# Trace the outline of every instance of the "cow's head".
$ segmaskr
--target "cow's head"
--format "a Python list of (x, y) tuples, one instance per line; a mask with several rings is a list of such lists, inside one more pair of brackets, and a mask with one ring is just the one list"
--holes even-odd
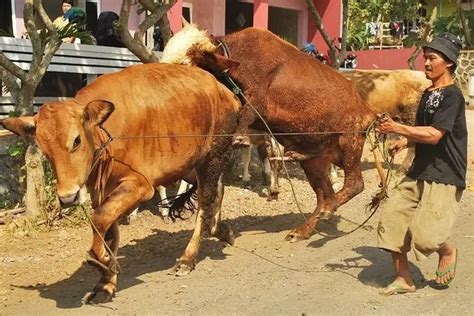
[(24, 138), (34, 138), (42, 151), (51, 163), (57, 179), (57, 193), (63, 207), (78, 205), (85, 201), (86, 183), (92, 167), (95, 147), (93, 139), (96, 128), (107, 119), (114, 109), (113, 104), (107, 101), (98, 100), (91, 102), (84, 107), (72, 101), (44, 104), (37, 115), (30, 117), (7, 118), (0, 121), (1, 125), (7, 129)]
[(219, 46), (214, 43), (214, 39), (208, 35), (206, 31), (200, 30), (193, 24), (187, 24), (183, 29), (175, 34), (169, 41), (164, 49), (161, 62), (167, 63), (180, 64), (200, 67), (213, 72), (231, 69), (236, 67), (241, 63), (225, 57), (218, 53)]

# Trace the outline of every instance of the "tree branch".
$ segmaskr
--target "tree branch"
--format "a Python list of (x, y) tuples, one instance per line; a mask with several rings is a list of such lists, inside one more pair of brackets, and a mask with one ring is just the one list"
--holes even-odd
[(321, 17), (316, 9), (314, 5), (313, 0), (305, 0), (312, 15), (316, 25), (316, 27), (321, 34), (329, 49), (329, 54), (332, 62), (332, 66), (335, 68), (339, 68), (337, 53), (336, 55), (336, 50), (333, 43), (331, 39), (325, 30), (323, 24), (322, 26), (322, 21)]
[(2, 51), (0, 51), (0, 66), (4, 68), (4, 70), (21, 80), (24, 81), (27, 79), (27, 72), (26, 72), (18, 66), (8, 59)]
[(465, 42), (467, 48), (471, 48), (473, 43), (471, 41), (471, 30), (469, 26), (469, 22), (466, 18), (464, 11), (461, 4), (461, 1), (458, 0), (457, 2), (459, 10), (459, 15), (461, 24), (461, 28), (464, 34)]
[(420, 34), (420, 39), (416, 44), (416, 48), (412, 55), (409, 57), (408, 62), (409, 67), (412, 71), (416, 69), (416, 67), (414, 63), (419, 54), (422, 50), (423, 45), (427, 43), (433, 27), (434, 21), (436, 20), (437, 16), (438, 8), (438, 4), (436, 3), (433, 8), (432, 14), (431, 15), (429, 19), (423, 26), (421, 29)]
[[(150, 2), (146, 4), (148, 5), (143, 4), (150, 1), (144, 0), (138, 0), (139, 3), (149, 11), (152, 13), (149, 15), (145, 15), (144, 21), (138, 26), (133, 38), (143, 44), (143, 37), (146, 31), (151, 27), (152, 27), (160, 20), (165, 16), (171, 6), (168, 4), (157, 4), (153, 7), (149, 7)], [(173, 0), (171, 5), (177, 1)]]
[(48, 33), (47, 36), (46, 43), (42, 43), (44, 50), (43, 54), (33, 54), (38, 56), (37, 63), (33, 63), (30, 69), (34, 70), (30, 73), (32, 79), (35, 83), (39, 83), (39, 82), (44, 75), (54, 55), (59, 48), (63, 41), (59, 37), (58, 32), (56, 28), (44, 9), (43, 5), (41, 0), (34, 0), (34, 5), (35, 11), (39, 16), (41, 20), (46, 27)]
[[(38, 52), (42, 51), (42, 42), (36, 26), (35, 19), (35, 12), (33, 0), (26, 0), (24, 7), (23, 13), (24, 19), (24, 24), (31, 42), (32, 46), (33, 52)], [(32, 59), (32, 64), (37, 62), (35, 59), (35, 54), (33, 54)]]
[[(130, 12), (131, 0), (123, 0), (118, 24), (117, 29), (123, 42), (131, 52), (137, 56), (143, 63), (159, 62), (159, 58), (149, 49), (144, 45), (142, 40), (135, 40), (131, 35), (128, 29), (128, 23)], [(145, 23), (146, 19), (145, 20), (142, 24)]]
[(347, 49), (347, 35), (348, 31), (349, 15), (349, 0), (342, 0), (342, 17), (343, 21), (341, 39), (342, 37), (341, 45), (338, 58), (338, 66), (340, 65), (342, 60), (340, 59), (344, 59), (346, 55)]
[(0, 71), (1, 79), (5, 84), (8, 90), (11, 94), (14, 99), (17, 99), (19, 95), (21, 92), (21, 88), (17, 82), (14, 75), (10, 72), (1, 66), (0, 67)]
[(170, 23), (167, 14), (165, 14), (158, 22), (158, 23), (163, 41), (164, 46), (166, 46), (166, 45), (173, 35), (170, 27)]

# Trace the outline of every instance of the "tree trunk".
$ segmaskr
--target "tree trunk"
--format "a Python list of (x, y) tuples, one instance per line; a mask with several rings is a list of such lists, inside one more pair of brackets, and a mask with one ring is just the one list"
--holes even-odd
[(40, 213), (45, 200), (44, 198), (45, 182), (43, 163), (43, 156), (41, 152), (33, 141), (28, 142), (28, 147), (26, 151), (25, 158), (26, 187), (26, 191), (24, 197), (24, 202), (27, 215), (31, 218), (37, 217)]
[(22, 82), (21, 87), (21, 92), (18, 96), (18, 98), (16, 104), (16, 112), (21, 116), (26, 116), (26, 115), (30, 116), (34, 115), (34, 106), (33, 108), (34, 95), (36, 88), (34, 84), (26, 82)]
[(459, 14), (461, 23), (461, 27), (463, 31), (464, 36), (466, 45), (467, 48), (471, 48), (473, 43), (472, 44), (471, 31), (469, 24), (465, 16), (464, 11), (459, 1), (458, 2), (459, 10)]
[[(24, 196), (24, 202), (27, 216), (34, 218), (40, 215), (41, 210), (45, 200), (44, 198), (45, 180), (43, 164), (43, 156), (41, 152), (37, 147), (33, 139), (26, 142), (27, 147), (25, 155), (25, 160), (26, 190)], [(17, 113), (22, 116), (27, 115), (34, 115), (34, 106), (33, 108), (34, 94), (36, 85), (31, 83), (23, 83), (22, 90), (18, 97), (16, 110), (20, 113)]]
[(340, 49), (338, 57), (337, 69), (338, 69), (340, 65), (345, 59), (347, 51), (347, 34), (348, 30), (349, 14), (349, 4), (348, 0), (343, 0), (342, 3), (343, 8), (342, 15), (343, 24), (342, 27)]
[(428, 42), (433, 26), (437, 16), (438, 8), (438, 4), (435, 4), (435, 5), (431, 14), (429, 21), (427, 21), (420, 32), (420, 38), (419, 40), (416, 44), (416, 48), (412, 55), (409, 57), (408, 62), (409, 67), (412, 71), (413, 70), (417, 69), (414, 63), (417, 57), (422, 50), (423, 45)]

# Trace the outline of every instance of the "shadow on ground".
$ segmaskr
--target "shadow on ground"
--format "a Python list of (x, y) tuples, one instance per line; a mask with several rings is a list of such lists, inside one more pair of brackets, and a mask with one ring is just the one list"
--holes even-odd
[[(118, 260), (122, 270), (118, 280), (118, 292), (142, 283), (141, 277), (148, 273), (170, 270), (175, 265), (175, 259), (179, 257), (189, 241), (193, 230), (184, 230), (177, 232), (169, 232), (156, 229), (152, 234), (142, 239), (133, 240), (119, 249)], [(95, 269), (84, 262), (75, 272), (65, 279), (48, 285), (40, 284), (33, 286), (21, 286), (22, 289), (39, 291), (41, 297), (55, 301), (57, 308), (66, 309), (80, 308), (83, 304), (82, 298), (95, 286), (100, 276)], [(263, 231), (269, 233), (279, 232), (289, 230), (302, 223), (302, 214), (284, 214), (275, 216), (243, 216), (235, 219), (223, 221), (232, 226), (235, 233), (246, 231)], [(214, 239), (208, 239), (203, 242), (198, 260), (198, 269), (199, 262), (206, 258), (213, 260), (224, 260), (226, 256), (223, 250), (228, 244)], [(335, 223), (337, 219), (334, 223), (325, 223), (320, 226), (320, 231), (324, 234), (338, 233)], [(311, 246), (315, 248), (314, 241)], [(13, 287), (21, 287), (12, 284)], [(316, 235), (311, 238), (318, 238)]]
[[(362, 246), (352, 249), (359, 255), (354, 257), (343, 259), (343, 263), (326, 264), (326, 268), (353, 276), (353, 271), (362, 270), (357, 274), (357, 278), (362, 284), (378, 288), (382, 288), (387, 286), (394, 280), (395, 276), (393, 268), (388, 268), (393, 266), (390, 253), (375, 247)], [(410, 262), (409, 265), (410, 272), (417, 288), (425, 287), (428, 283), (421, 271), (417, 266)]]

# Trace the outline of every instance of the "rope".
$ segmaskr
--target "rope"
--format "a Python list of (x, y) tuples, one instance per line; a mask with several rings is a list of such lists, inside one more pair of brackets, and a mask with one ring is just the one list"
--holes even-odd
[[(247, 136), (264, 136), (269, 134), (277, 143), (276, 136), (292, 136), (315, 135), (346, 134), (365, 134), (372, 146), (371, 151), (376, 149), (380, 151), (382, 157), (386, 165), (388, 165), (387, 175), (380, 191), (373, 197), (371, 202), (366, 207), (366, 211), (372, 209), (371, 214), (360, 224), (355, 228), (347, 232), (339, 234), (325, 234), (313, 228), (314, 232), (324, 237), (335, 238), (349, 235), (364, 226), (373, 216), (379, 207), (382, 200), (387, 196), (388, 186), (392, 177), (392, 173), (393, 157), (389, 160), (388, 148), (386, 142), (386, 135), (380, 135), (375, 130), (377, 120), (372, 121), (367, 130), (363, 131), (359, 130), (355, 131), (336, 131), (314, 132), (297, 132), (273, 133), (268, 124), (260, 113), (248, 99), (240, 88), (229, 75), (227, 71), (223, 71), (224, 76), (232, 86), (234, 94), (240, 96), (251, 108), (261, 120), (269, 133), (248, 133)], [(236, 135), (232, 134), (196, 134), (166, 135), (122, 136), (114, 137), (102, 126), (99, 127), (108, 135), (108, 140), (97, 149), (94, 154), (94, 162), (91, 168), (91, 173), (97, 162), (100, 155), (113, 140), (118, 139), (124, 140), (147, 139), (178, 138), (217, 137), (232, 137)], [(295, 189), (285, 164), (283, 163), (283, 168), (287, 179), (290, 185), (292, 195), (299, 213), (300, 213), (308, 225), (308, 220), (306, 216), (303, 212), (300, 204), (297, 198)], [(284, 156), (281, 148), (277, 145), (277, 149), (281, 159), (284, 161)], [(375, 136), (375, 140), (373, 143), (370, 135), (371, 131)], [(383, 145), (381, 150), (379, 144)], [(382, 115), (389, 115), (385, 113)], [(108, 247), (104, 240), (105, 245)]]
[[(366, 206), (366, 210), (372, 208), (373, 210), (366, 220), (365, 220), (355, 228), (353, 230), (339, 234), (325, 234), (316, 230), (316, 228), (312, 228), (315, 233), (324, 237), (335, 238), (346, 236), (358, 230), (370, 220), (377, 210), (381, 202), (387, 195), (388, 186), (392, 171), (391, 165), (393, 162), (393, 156), (391, 161), (388, 161), (388, 154), (388, 149), (386, 146), (386, 138), (384, 134), (381, 140), (384, 146), (384, 152), (382, 155), (384, 162), (388, 163), (390, 167), (385, 181), (379, 193), (375, 195), (370, 203)], [(238, 95), (246, 102), (262, 121), (271, 137), (276, 141), (275, 135), (282, 135), (293, 134), (291, 133), (273, 133), (264, 118), (243, 93), (242, 89), (238, 86), (230, 76), (226, 70), (223, 73), (225, 77), (232, 86), (234, 94)], [(309, 225), (308, 219), (303, 212), (296, 196), (295, 188), (294, 187), (285, 164), (283, 163), (283, 168), (291, 189), (292, 195), (298, 210), (304, 219), (305, 223)], [(376, 140), (380, 140), (376, 133), (375, 128), (377, 120), (373, 120), (367, 130), (367, 131), (341, 132), (312, 132), (308, 134), (324, 134), (365, 133), (367, 138), (372, 130), (376, 136)], [(278, 145), (277, 147), (280, 157), (283, 161), (283, 153)], [(307, 133), (294, 133), (299, 135)], [(385, 112), (383, 115), (387, 115)]]
[(82, 210), (83, 210), (85, 215), (90, 223), (93, 229), (103, 243), (111, 259), (118, 269), (115, 271), (101, 263), (101, 262), (97, 260), (96, 263), (102, 267), (103, 269), (107, 269), (111, 271), (116, 274), (120, 273), (121, 272), (121, 268), (119, 263), (116, 257), (105, 240), (100, 233), (98, 229), (93, 222), (91, 218), (84, 207), (81, 205)]
[[(145, 139), (149, 139), (158, 138), (156, 139), (165, 138), (189, 138), (212, 137), (232, 137), (236, 134), (178, 134), (176, 135), (155, 135), (133, 136), (114, 136), (113, 139), (128, 140)], [(297, 136), (320, 135), (343, 134), (366, 134), (366, 131), (329, 131), (325, 132), (301, 132), (273, 133), (270, 135), (283, 136)], [(248, 136), (264, 136), (270, 134), (266, 132), (260, 133), (253, 133), (241, 134)]]

